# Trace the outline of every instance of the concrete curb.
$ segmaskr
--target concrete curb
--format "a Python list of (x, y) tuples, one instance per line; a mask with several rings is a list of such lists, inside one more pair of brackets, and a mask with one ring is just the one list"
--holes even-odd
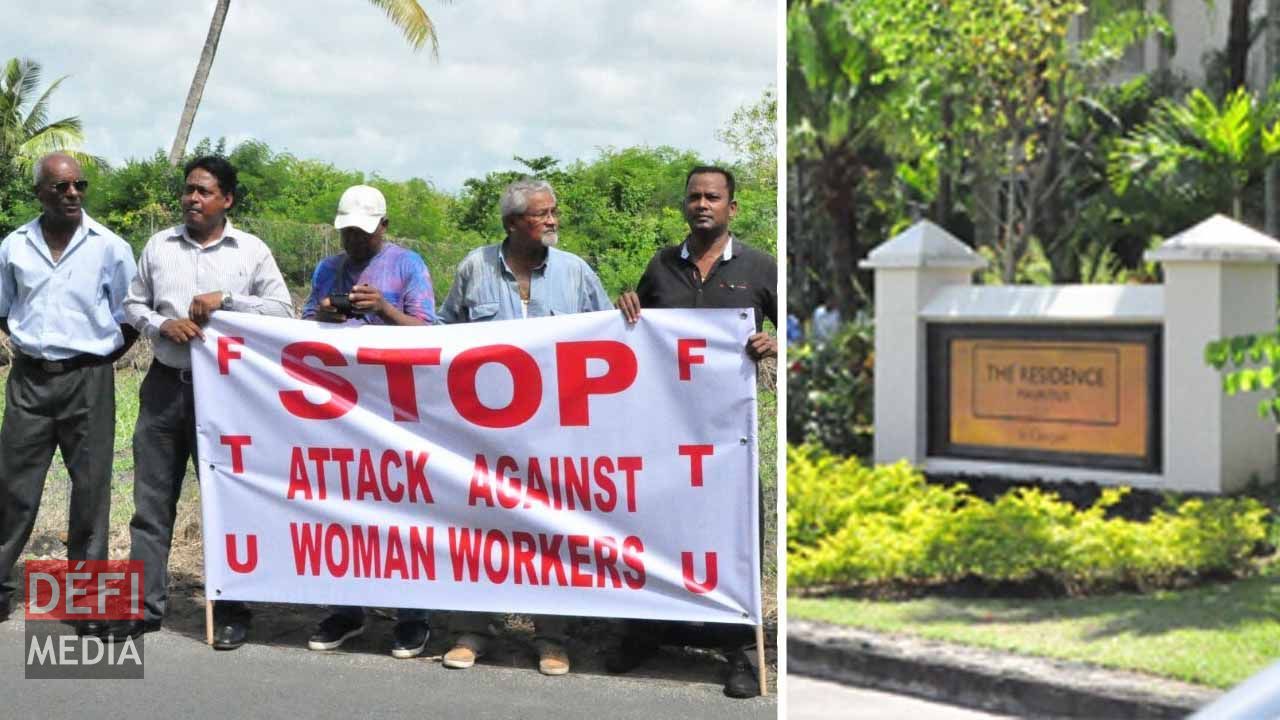
[(1099, 718), (1182, 718), (1220, 696), (1220, 691), (1136, 673), (1102, 669), (1082, 663), (1031, 657), (902, 636), (892, 636), (822, 623), (793, 619), (788, 622), (787, 651), (788, 672), (1017, 716)]

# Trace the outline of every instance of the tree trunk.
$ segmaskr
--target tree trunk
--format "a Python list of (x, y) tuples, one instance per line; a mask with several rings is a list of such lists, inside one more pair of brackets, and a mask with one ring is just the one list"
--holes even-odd
[(828, 247), (828, 263), (831, 284), (827, 292), (832, 295), (843, 317), (848, 318), (853, 316), (855, 309), (855, 298), (852, 289), (856, 267), (859, 236), (855, 213), (855, 203), (858, 160), (845, 148), (840, 148), (826, 159), (824, 176), (825, 192), (825, 205), (832, 224), (833, 234)]
[(209, 31), (184, 107), (175, 139), (169, 155), (170, 164), (176, 167), (182, 159), (194, 122), (196, 112), (201, 101), (204, 89), (215, 55), (231, 0), (217, 0)]
[(1228, 92), (1244, 86), (1246, 79), (1247, 60), (1250, 44), (1250, 12), (1251, 0), (1232, 0), (1229, 21), (1227, 52), (1229, 75)]
[[(1268, 88), (1277, 80), (1277, 66), (1280, 62), (1280, 0), (1267, 0), (1267, 9), (1265, 39), (1265, 83)], [(1280, 237), (1280, 163), (1273, 161), (1267, 165), (1265, 180), (1265, 231), (1273, 237)]]
[(942, 98), (940, 107), (942, 130), (940, 137), (942, 148), (938, 171), (938, 184), (933, 211), (933, 221), (941, 227), (947, 227), (953, 200), (952, 149), (952, 130), (954, 123), (954, 112), (952, 106), (952, 99), (949, 95)]

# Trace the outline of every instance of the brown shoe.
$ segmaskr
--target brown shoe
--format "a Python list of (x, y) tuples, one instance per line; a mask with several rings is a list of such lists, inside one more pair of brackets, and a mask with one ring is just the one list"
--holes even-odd
[(550, 676), (558, 676), (567, 674), (570, 669), (569, 657), (562, 645), (553, 641), (545, 640), (537, 640), (536, 644), (539, 654), (539, 670), (542, 674)]
[(478, 658), (483, 655), (489, 639), (481, 635), (470, 633), (464, 633), (457, 638), (453, 648), (443, 655), (442, 663), (446, 668), (463, 669), (472, 667)]

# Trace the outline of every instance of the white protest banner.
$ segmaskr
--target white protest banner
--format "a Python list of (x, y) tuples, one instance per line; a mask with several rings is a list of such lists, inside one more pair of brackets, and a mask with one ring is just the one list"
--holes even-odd
[(638, 324), (629, 327), (616, 311), (514, 321), (414, 328), (324, 324), (225, 312), (215, 313), (193, 355), (207, 587), (211, 599), (577, 615), (757, 624), (761, 623), (755, 370), (743, 347), (755, 324), (750, 310), (645, 310)]

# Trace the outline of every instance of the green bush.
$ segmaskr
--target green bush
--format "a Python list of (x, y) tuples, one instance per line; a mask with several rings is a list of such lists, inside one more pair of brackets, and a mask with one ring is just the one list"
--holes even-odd
[(839, 458), (812, 446), (788, 447), (788, 580), (794, 587), (873, 585), (879, 583), (939, 584), (974, 577), (991, 582), (1016, 582), (1047, 578), (1070, 593), (1117, 586), (1145, 589), (1166, 586), (1196, 574), (1246, 572), (1255, 547), (1266, 539), (1268, 510), (1254, 498), (1184, 499), (1160, 510), (1144, 522), (1106, 516), (1128, 491), (1124, 488), (1106, 489), (1092, 506), (1081, 511), (1048, 490), (1020, 488), (989, 502), (973, 496), (962, 482), (947, 486), (929, 483), (906, 463), (868, 468), (855, 458)]
[(788, 374), (787, 435), (789, 444), (816, 443), (839, 455), (869, 456), (872, 440), (874, 352), (874, 328), (870, 323), (847, 323), (825, 344), (803, 345), (789, 349), (790, 365)]

